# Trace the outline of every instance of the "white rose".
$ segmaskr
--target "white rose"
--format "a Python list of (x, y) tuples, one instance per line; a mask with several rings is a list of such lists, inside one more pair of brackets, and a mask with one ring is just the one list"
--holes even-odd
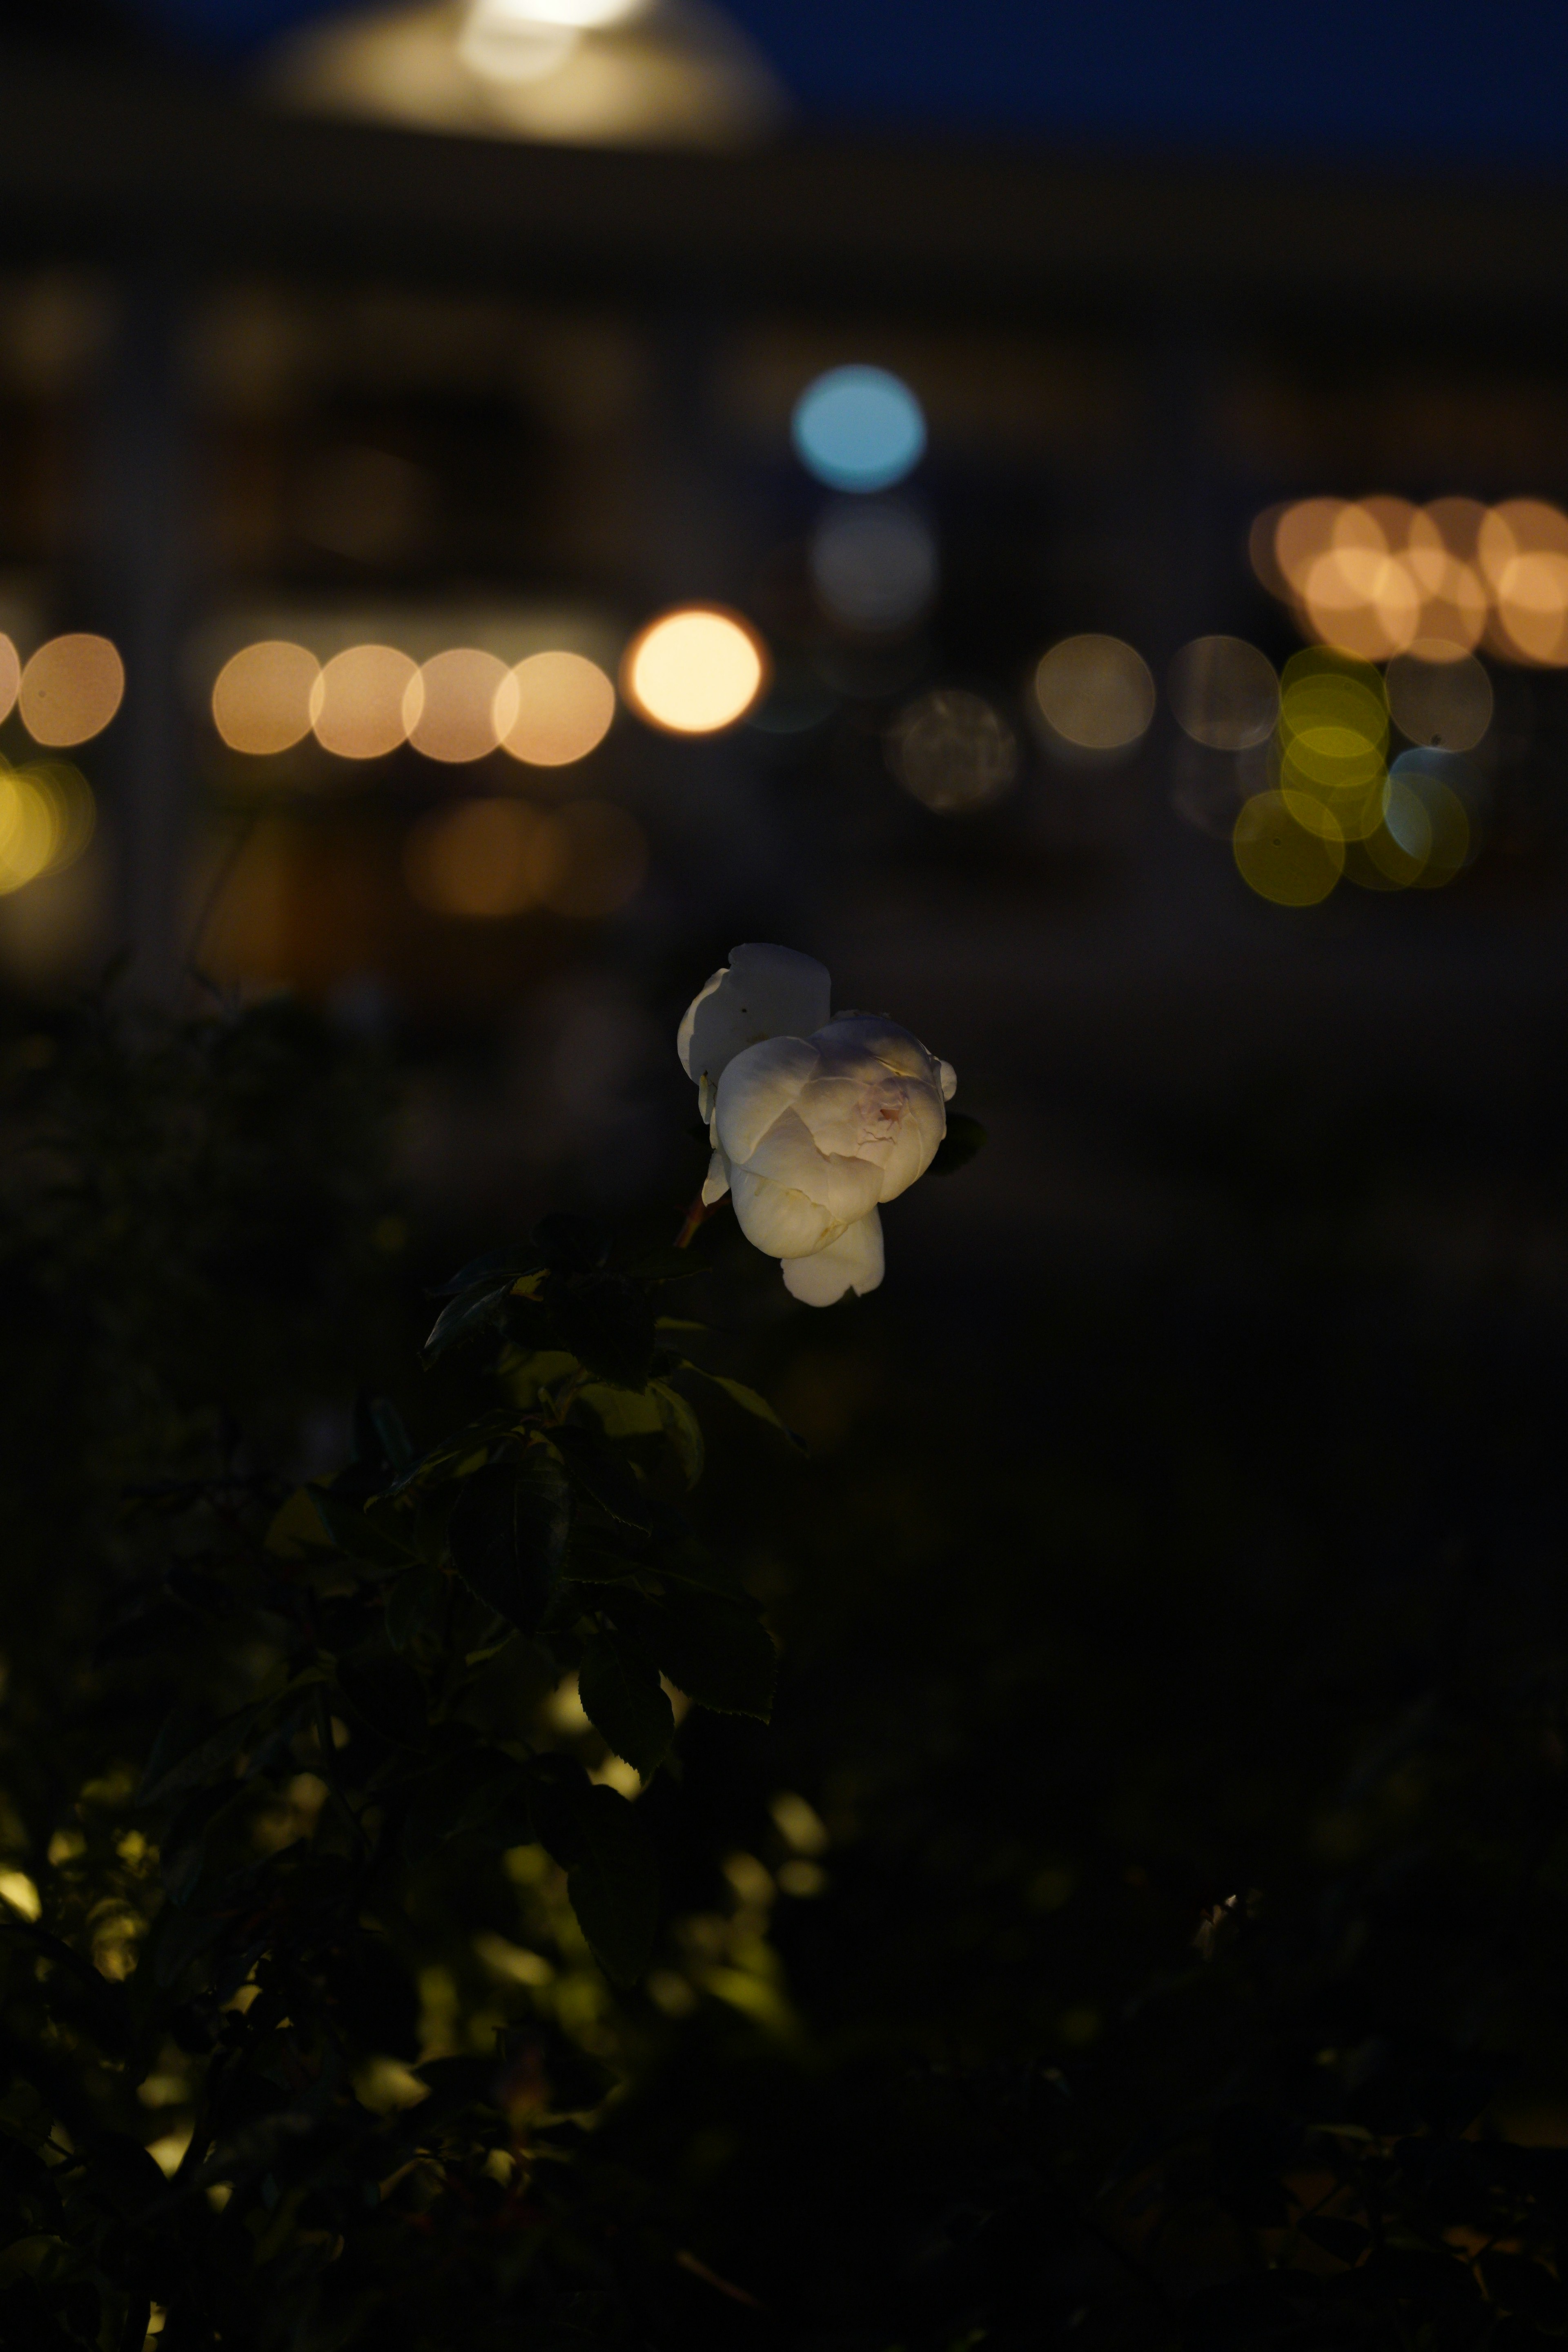
[(830, 1305), (850, 1288), (863, 1295), (881, 1283), (884, 1263), (879, 1205), (908, 1189), (928, 1168), (946, 1131), (945, 1103), (955, 1088), (955, 1074), (907, 1031), (880, 1016), (852, 1013), (748, 1041), (742, 1030), (805, 1001), (807, 986), (825, 1003), (829, 978), (822, 967), (780, 949), (738, 949), (731, 966), (711, 980), (680, 1026), (680, 1058), (698, 1081), (715, 1148), (702, 1198), (709, 1205), (731, 1189), (742, 1229), (756, 1247), (781, 1259), (785, 1286), (806, 1304)]

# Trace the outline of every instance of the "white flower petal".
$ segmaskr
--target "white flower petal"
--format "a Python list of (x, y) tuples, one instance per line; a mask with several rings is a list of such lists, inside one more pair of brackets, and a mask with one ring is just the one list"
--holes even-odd
[(861, 1296), (879, 1286), (884, 1275), (884, 1248), (879, 1216), (874, 1208), (827, 1247), (811, 1255), (785, 1258), (780, 1266), (786, 1287), (796, 1299), (816, 1306), (832, 1305), (850, 1287)]
[(831, 1009), (831, 982), (827, 969), (812, 958), (781, 947), (752, 942), (732, 950), (730, 964), (712, 975), (688, 1009), (678, 1032), (678, 1052), (689, 1076), (717, 1081), (735, 1055), (764, 1040), (782, 1035), (806, 1036), (827, 1021)]
[(946, 1061), (942, 1061), (939, 1066), (941, 1089), (944, 1102), (952, 1099), (956, 1089), (957, 1080), (954, 1066)]
[(747, 1239), (765, 1255), (784, 1258), (811, 1255), (836, 1242), (847, 1221), (834, 1216), (824, 1205), (799, 1191), (731, 1165), (731, 1192), (737, 1218)]
[(729, 1168), (723, 1152), (716, 1148), (712, 1153), (708, 1172), (701, 1189), (700, 1198), (704, 1207), (711, 1207), (729, 1192), (731, 1181)]
[(816, 1049), (803, 1037), (780, 1035), (749, 1047), (730, 1059), (719, 1082), (715, 1111), (717, 1139), (732, 1165), (744, 1165), (777, 1118), (793, 1107), (804, 1085), (817, 1067)]
[(881, 1171), (869, 1160), (820, 1151), (810, 1129), (794, 1108), (781, 1113), (743, 1162), (748, 1172), (796, 1190), (826, 1208), (842, 1224), (860, 1219), (879, 1199)]

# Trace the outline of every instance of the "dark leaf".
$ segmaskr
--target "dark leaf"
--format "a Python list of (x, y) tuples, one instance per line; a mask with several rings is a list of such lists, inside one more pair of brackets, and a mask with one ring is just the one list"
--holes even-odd
[(214, 1777), (239, 1753), (263, 1710), (259, 1703), (251, 1704), (215, 1722), (210, 1711), (190, 1701), (179, 1701), (165, 1718), (156, 1737), (135, 1801), (141, 1805), (153, 1805)]
[(384, 1621), (386, 1638), (395, 1650), (404, 1650), (419, 1633), (436, 1629), (440, 1622), (450, 1588), (448, 1580), (438, 1571), (426, 1567), (410, 1567), (395, 1579), (386, 1592)]
[(647, 1391), (657, 1408), (665, 1432), (675, 1452), (688, 1487), (696, 1485), (701, 1475), (705, 1460), (705, 1446), (701, 1428), (688, 1401), (663, 1381), (650, 1381)]
[(719, 1388), (743, 1411), (766, 1423), (784, 1434), (791, 1444), (804, 1453), (807, 1450), (803, 1440), (784, 1421), (771, 1403), (757, 1391), (747, 1385), (726, 1376), (711, 1373), (701, 1367), (686, 1361), (682, 1365), (682, 1370)]
[(939, 1175), (952, 1174), (972, 1160), (987, 1142), (987, 1131), (980, 1122), (969, 1115), (949, 1110), (946, 1133), (931, 1164), (930, 1173)]
[(641, 1391), (649, 1380), (656, 1338), (652, 1310), (644, 1293), (625, 1276), (602, 1272), (567, 1284), (551, 1284), (546, 1301), (563, 1346), (596, 1378), (616, 1386)]
[(555, 1752), (532, 1758), (526, 1769), (530, 1804), (538, 1840), (553, 1860), (568, 1869), (584, 1858), (587, 1849), (583, 1818), (588, 1794), (593, 1785), (584, 1768), (577, 1759)]
[[(661, 1602), (648, 1606), (637, 1616), (637, 1630), (658, 1666), (692, 1700), (718, 1711), (745, 1714), (767, 1719), (771, 1712), (776, 1662), (772, 1641), (755, 1612), (743, 1603), (690, 1591), (670, 1590)], [(624, 1606), (618, 1599), (614, 1604), (618, 1618)]]
[(456, 1276), (426, 1295), (437, 1297), (456, 1297), (464, 1293), (510, 1284), (527, 1272), (538, 1269), (542, 1262), (539, 1251), (518, 1246), (493, 1249), (470, 1261)]
[(353, 1709), (371, 1729), (398, 1744), (417, 1745), (424, 1739), (427, 1725), (424, 1685), (413, 1666), (378, 1637), (338, 1661), (337, 1680)]
[(528, 1633), (537, 1629), (560, 1580), (570, 1525), (570, 1490), (561, 1462), (549, 1448), (535, 1445), (520, 1463), (500, 1463), (482, 1468), (465, 1482), (449, 1522), (448, 1538), (454, 1565), (473, 1591), (500, 1614)]
[(180, 1810), (160, 1843), (160, 1875), (174, 1905), (182, 1906), (189, 1901), (201, 1879), (208, 1835), (217, 1817), (242, 1791), (240, 1785), (227, 1781), (199, 1790)]
[(618, 1633), (595, 1635), (586, 1645), (579, 1670), (579, 1695), (584, 1711), (616, 1754), (633, 1765), (644, 1780), (650, 1779), (668, 1749), (675, 1729), (672, 1709), (652, 1663), (627, 1636)]
[(573, 1479), (601, 1509), (626, 1527), (644, 1535), (651, 1533), (652, 1520), (647, 1496), (628, 1463), (595, 1431), (576, 1423), (560, 1428), (553, 1434)]
[(659, 1890), (657, 1859), (644, 1822), (632, 1803), (607, 1787), (593, 1786), (580, 1808), (583, 1857), (568, 1870), (567, 1891), (575, 1915), (596, 1959), (613, 1982), (624, 1986), (634, 1984), (646, 1968), (658, 1927)]
[(500, 1329), (502, 1310), (512, 1288), (510, 1280), (465, 1291), (443, 1308), (423, 1346), (426, 1359), (433, 1361), (452, 1343), (472, 1337), (485, 1329)]
[(1299, 2225), (1301, 2235), (1347, 2264), (1355, 2264), (1367, 2252), (1371, 2243), (1370, 2231), (1363, 2226), (1350, 2221), (1331, 2217), (1307, 2216)]

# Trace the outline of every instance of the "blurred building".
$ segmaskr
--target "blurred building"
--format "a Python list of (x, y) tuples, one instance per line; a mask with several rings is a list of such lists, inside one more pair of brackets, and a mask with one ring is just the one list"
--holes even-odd
[[(666, 1019), (736, 938), (781, 937), (823, 955), (849, 1003), (886, 1003), (971, 1075), (1014, 1139), (985, 1177), (999, 1216), (1034, 1217), (1046, 1167), (1067, 1231), (1137, 1222), (1084, 1109), (1105, 1095), (1209, 1086), (1270, 1056), (1440, 1083), (1501, 1084), (1497, 1042), (1556, 1034), (1568, 715), (1568, 399), (1559, 325), (1567, 269), (1557, 181), (1454, 163), (1154, 157), (1058, 142), (840, 132), (803, 125), (757, 41), (696, 0), (472, 0), (304, 23), (240, 68), (201, 66), (110, 12), (9, 35), (0, 322), (1, 959), (21, 996), (69, 985), (126, 941), (143, 988), (295, 986), (403, 1036), (426, 1073), (410, 1118), (410, 1168), (434, 1187), (500, 1198), (570, 1161), (609, 1195), (662, 1172), (642, 1103), (665, 1085)], [(840, 369), (873, 369), (894, 410), (813, 436), (802, 396)], [(709, 631), (650, 640), (660, 615), (697, 613)]]

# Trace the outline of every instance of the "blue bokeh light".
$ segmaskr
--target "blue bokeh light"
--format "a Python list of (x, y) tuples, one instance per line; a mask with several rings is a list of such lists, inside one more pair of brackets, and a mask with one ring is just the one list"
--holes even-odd
[(861, 493), (879, 491), (903, 479), (918, 463), (926, 446), (926, 424), (917, 397), (895, 374), (874, 365), (854, 364), (832, 369), (808, 385), (795, 405), (791, 437), (801, 462), (816, 479), (836, 489)]

